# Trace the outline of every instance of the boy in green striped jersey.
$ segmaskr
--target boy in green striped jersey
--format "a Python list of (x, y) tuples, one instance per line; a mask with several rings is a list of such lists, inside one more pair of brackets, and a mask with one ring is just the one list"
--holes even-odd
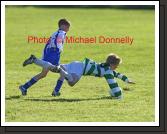
[[(134, 84), (136, 84), (134, 82), (130, 80), (124, 75), (116, 72), (115, 70), (119, 65), (122, 61), (120, 57), (119, 57), (115, 54), (111, 53), (113, 54), (109, 54), (105, 62), (103, 63), (97, 63), (91, 59), (85, 58), (83, 62), (78, 61), (74, 61), (68, 64), (62, 64), (59, 66), (52, 65), (51, 63), (44, 61), (43, 61), (39, 59), (34, 56), (30, 56), (34, 58), (32, 59), (28, 58), (32, 61), (27, 63), (30, 63), (28, 64), (34, 63), (44, 68), (48, 69), (53, 72), (60, 73), (60, 77), (63, 81), (65, 78), (70, 86), (74, 86), (80, 79), (83, 76), (87, 76), (104, 77), (106, 80), (110, 88), (109, 92), (111, 96), (117, 99), (121, 99), (122, 97), (122, 91), (118, 84), (114, 78), (115, 77), (120, 79), (127, 83)], [(55, 96), (61, 95), (60, 94), (60, 89), (56, 90), (58, 91), (53, 91), (52, 95)], [(23, 63), (24, 65), (26, 64), (24, 63)]]

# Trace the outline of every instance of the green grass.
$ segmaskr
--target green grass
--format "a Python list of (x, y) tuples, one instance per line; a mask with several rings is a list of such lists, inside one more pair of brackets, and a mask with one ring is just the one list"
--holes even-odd
[[(54, 9), (28, 7), (24, 8), (12, 8), (8, 7), (5, 12), (5, 30), (5, 63), (6, 67), (5, 74), (5, 93), (6, 101), (5, 118), (7, 122), (155, 122), (155, 105), (154, 101), (155, 93), (154, 80), (155, 76), (154, 67), (155, 63), (154, 58), (154, 10), (128, 10), (106, 9)], [(103, 45), (65, 44), (63, 52), (61, 56), (61, 63), (67, 63), (76, 60), (83, 60), (86, 56), (98, 62), (103, 62), (108, 54), (113, 52), (119, 55), (123, 60), (123, 62), (117, 70), (118, 71), (126, 75), (137, 83), (134, 85), (128, 85), (119, 80), (118, 79), (119, 87), (131, 89), (128, 91), (123, 91), (124, 99), (120, 101), (109, 98), (108, 88), (109, 88), (104, 78), (87, 77), (83, 77), (76, 86), (71, 87), (65, 82), (62, 88), (60, 97), (52, 97), (51, 94), (59, 74), (49, 73), (47, 77), (41, 80), (29, 89), (28, 95), (24, 97), (20, 95), (18, 88), (19, 85), (24, 83), (33, 76), (41, 71), (41, 68), (33, 65), (23, 68), (22, 63), (30, 54), (34, 54), (38, 57), (41, 57), (44, 44), (33, 44), (27, 42), (27, 35), (33, 35), (41, 37), (49, 37), (53, 32), (57, 30), (57, 22), (59, 19), (64, 17), (69, 19), (73, 23), (67, 36), (81, 36), (92, 37), (102, 35), (109, 37), (131, 36), (135, 39), (132, 45), (113, 44)]]

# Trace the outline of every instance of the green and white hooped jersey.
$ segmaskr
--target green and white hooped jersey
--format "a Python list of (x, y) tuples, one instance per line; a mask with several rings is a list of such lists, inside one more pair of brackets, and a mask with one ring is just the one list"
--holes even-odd
[(124, 82), (128, 82), (129, 81), (127, 77), (125, 75), (118, 73), (117, 72), (110, 69), (110, 67), (106, 66), (102, 66), (98, 63), (97, 63), (94, 61), (90, 59), (86, 58), (85, 59), (83, 62), (85, 66), (84, 65), (84, 70), (83, 75), (89, 75), (99, 77), (105, 77), (106, 80), (112, 92), (111, 91), (112, 95), (112, 96), (117, 97), (121, 95), (122, 93), (121, 94), (121, 89), (118, 85), (118, 84), (114, 78), (115, 77), (120, 79), (124, 81)]

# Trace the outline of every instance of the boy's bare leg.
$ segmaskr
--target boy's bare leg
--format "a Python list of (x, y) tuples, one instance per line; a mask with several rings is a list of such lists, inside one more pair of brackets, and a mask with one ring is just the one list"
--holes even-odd
[(48, 62), (41, 60), (37, 58), (34, 60), (34, 62), (35, 64), (47, 69), (48, 69), (53, 72), (60, 73), (61, 77), (61, 78), (65, 78), (68, 82), (70, 86), (74, 86), (78, 81), (79, 79), (77, 75), (73, 73), (74, 74), (70, 74), (62, 67), (64, 66), (59, 65), (61, 66), (55, 66)]
[(41, 79), (46, 77), (49, 71), (48, 69), (44, 68), (43, 68), (41, 72), (42, 73), (40, 73), (35, 76), (34, 75), (34, 79), (38, 80), (37, 81)]
[(41, 72), (41, 73), (38, 74), (32, 78), (27, 82), (23, 85), (20, 85), (19, 88), (22, 93), (22, 95), (27, 95), (27, 92), (28, 88), (29, 88), (33, 85), (39, 80), (45, 77), (46, 77), (47, 74), (49, 70), (43, 68)]

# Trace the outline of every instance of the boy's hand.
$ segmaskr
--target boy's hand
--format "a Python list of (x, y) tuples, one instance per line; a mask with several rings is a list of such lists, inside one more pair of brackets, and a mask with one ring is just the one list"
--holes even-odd
[(130, 80), (127, 82), (130, 84), (136, 84), (136, 83)]

